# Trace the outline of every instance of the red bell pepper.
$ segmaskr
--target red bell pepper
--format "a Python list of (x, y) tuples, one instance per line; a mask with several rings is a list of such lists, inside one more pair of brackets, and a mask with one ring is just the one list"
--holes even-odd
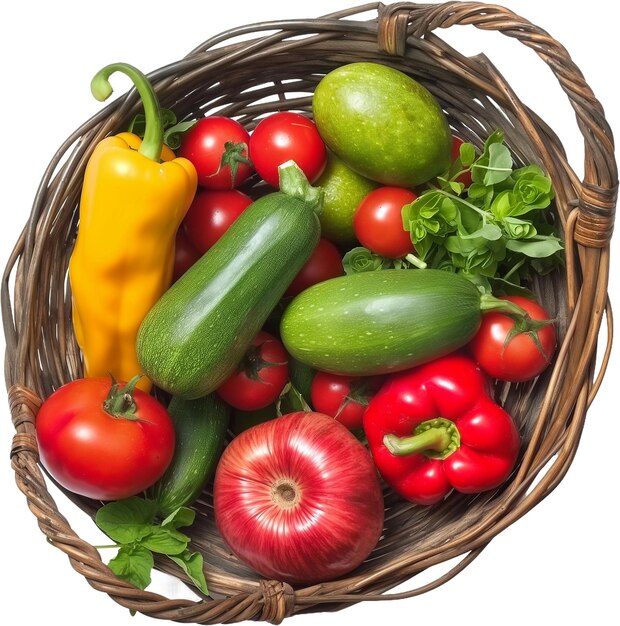
[(461, 354), (454, 353), (413, 369), (392, 375), (370, 402), (364, 415), (364, 429), (375, 464), (385, 481), (400, 495), (417, 504), (430, 505), (442, 500), (452, 489), (468, 494), (494, 489), (507, 479), (515, 465), (520, 445), (520, 436), (512, 417), (490, 398), (488, 380), (474, 362)]

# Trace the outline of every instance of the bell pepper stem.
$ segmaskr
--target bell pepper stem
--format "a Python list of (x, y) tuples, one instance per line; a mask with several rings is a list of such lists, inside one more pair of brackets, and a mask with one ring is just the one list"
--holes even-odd
[(145, 130), (143, 140), (138, 151), (149, 159), (159, 162), (163, 145), (163, 128), (159, 103), (153, 88), (146, 76), (132, 65), (124, 63), (114, 63), (104, 67), (96, 73), (91, 82), (91, 92), (98, 101), (105, 101), (114, 92), (108, 78), (115, 72), (122, 72), (131, 79), (140, 96), (145, 114)]
[(450, 420), (442, 418), (437, 418), (420, 423), (414, 431), (414, 435), (406, 437), (399, 437), (393, 434), (386, 434), (383, 439), (384, 444), (391, 454), (398, 456), (407, 456), (413, 454), (422, 453), (432, 458), (444, 459), (455, 451), (460, 445), (460, 436), (456, 425)]

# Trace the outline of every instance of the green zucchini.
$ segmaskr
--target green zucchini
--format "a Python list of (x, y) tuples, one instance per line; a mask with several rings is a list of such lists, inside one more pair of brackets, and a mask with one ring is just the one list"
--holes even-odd
[(139, 329), (136, 346), (138, 359), (145, 374), (159, 387), (174, 395), (189, 399), (201, 397), (214, 391), (234, 370), (258, 332), (318, 243), (320, 235), (319, 211), (322, 197), (320, 189), (310, 187), (302, 172), (292, 161), (281, 167), (281, 190), (267, 195), (253, 202), (235, 221), (219, 240), (178, 280), (163, 295), (146, 316)]
[(293, 358), (313, 368), (339, 374), (354, 375), (377, 375), (401, 370), (432, 360), (464, 346), (476, 333), (480, 325), (483, 311), (492, 309), (509, 311), (516, 315), (523, 315), (524, 311), (507, 302), (481, 293), (475, 285), (461, 275), (433, 269), (391, 269), (346, 275), (313, 285), (294, 298), (285, 311), (281, 321), (280, 332), (284, 345)]
[(177, 397), (171, 399), (168, 410), (174, 425), (176, 437), (175, 452), (171, 463), (164, 474), (150, 489), (149, 496), (157, 502), (159, 512), (164, 518), (182, 506), (189, 506), (198, 498), (205, 486), (212, 477), (223, 448), (231, 411), (229, 406), (214, 393), (204, 397), (192, 400), (187, 400)]

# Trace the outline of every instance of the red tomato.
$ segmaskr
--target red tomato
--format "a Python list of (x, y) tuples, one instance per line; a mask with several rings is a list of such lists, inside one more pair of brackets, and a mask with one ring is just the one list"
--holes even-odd
[(337, 420), (316, 412), (294, 412), (257, 425), (241, 433), (226, 446), (217, 467), (213, 489), (214, 519), (225, 542), (240, 559), (265, 578), (306, 585), (333, 579), (352, 571), (368, 557), (382, 534), (384, 518), (384, 502), (378, 474), (367, 448)]
[[(529, 380), (539, 375), (549, 364), (554, 355), (556, 347), (556, 331), (552, 322), (536, 330), (540, 347), (536, 343), (530, 333), (521, 333), (513, 336), (506, 345), (506, 340), (515, 323), (513, 319), (505, 314), (493, 311), (484, 314), (480, 328), (469, 345), (472, 354), (482, 369), (493, 378), (513, 382)], [(503, 298), (517, 304), (527, 312), (533, 320), (550, 320), (550, 314), (535, 301), (519, 296), (507, 296)]]
[(308, 287), (320, 282), (339, 276), (344, 275), (344, 269), (342, 263), (342, 256), (337, 247), (327, 239), (321, 238), (308, 261), (304, 265), (294, 279), (285, 293), (285, 296), (294, 296)]
[(369, 401), (379, 389), (382, 379), (378, 377), (359, 377), (340, 375), (318, 371), (313, 378), (311, 388), (311, 404), (316, 411), (323, 413), (336, 419), (352, 431), (363, 427), (363, 416)]
[(245, 411), (251, 411), (261, 409), (276, 401), (289, 379), (288, 364), (288, 355), (281, 341), (266, 331), (260, 331), (253, 340), (251, 346), (242, 360), (238, 368), (216, 391), (221, 398), (234, 408)]
[(402, 208), (416, 199), (416, 194), (408, 189), (391, 186), (382, 186), (370, 192), (361, 202), (354, 213), (353, 226), (356, 237), (362, 245), (378, 255), (390, 258), (401, 258), (413, 252), (414, 248), (409, 233), (403, 229)]
[[(451, 157), (453, 162), (460, 157), (460, 147), (464, 142), (462, 139), (456, 136), (452, 136), (452, 150)], [(471, 172), (467, 171), (457, 178), (457, 181), (463, 183), (467, 189), (472, 183)]]
[(252, 198), (236, 189), (221, 191), (198, 191), (183, 221), (183, 226), (186, 236), (200, 254), (202, 254), (211, 248), (243, 211), (252, 203)]
[(288, 112), (278, 112), (270, 115), (259, 122), (250, 137), (249, 150), (250, 157), (257, 172), (266, 182), (275, 188), (279, 188), (279, 179), (278, 166), (292, 159), (304, 173), (310, 183), (318, 179), (325, 167), (327, 158), (325, 145), (314, 124), (310, 119), (298, 113)]
[(92, 499), (105, 501), (123, 499), (140, 493), (156, 482), (167, 468), (173, 457), (175, 442), (175, 432), (169, 413), (156, 399), (138, 388), (133, 389), (127, 400), (127, 390), (122, 383), (114, 387), (110, 378), (84, 378), (69, 382), (50, 395), (40, 408), (36, 417), (35, 426), (41, 462), (57, 482), (69, 491)]
[(173, 283), (190, 268), (201, 256), (187, 237), (183, 229), (179, 228), (177, 232), (175, 243), (175, 252), (173, 276)]
[[(178, 155), (186, 158), (194, 164), (198, 177), (198, 184), (206, 189), (221, 190), (231, 189), (238, 186), (249, 177), (253, 170), (248, 160), (247, 153), (250, 136), (247, 130), (237, 121), (227, 117), (219, 116), (209, 116), (201, 119), (184, 134), (178, 151)], [(234, 169), (234, 181), (232, 176)]]

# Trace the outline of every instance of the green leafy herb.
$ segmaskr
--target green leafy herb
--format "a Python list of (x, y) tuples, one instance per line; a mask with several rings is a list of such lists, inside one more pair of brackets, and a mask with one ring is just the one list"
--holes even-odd
[(208, 595), (208, 591), (204, 577), (203, 568), (203, 556), (199, 553), (191, 553), (186, 549), (181, 554), (175, 555), (169, 555), (169, 558), (177, 564), (188, 576), (196, 586), (203, 594)]
[[(462, 272), (482, 288), (489, 285), (488, 278), (499, 278), (517, 286), (533, 272), (546, 273), (562, 263), (563, 244), (555, 234), (550, 214), (543, 210), (550, 206), (554, 196), (551, 181), (537, 165), (529, 165), (515, 169), (510, 151), (504, 143), (504, 134), (498, 129), (488, 137), (481, 155), (477, 156), (473, 144), (461, 144), (459, 156), (444, 175), (436, 178), (436, 185), (429, 187), (412, 203), (403, 207), (403, 227), (409, 232), (418, 257), (430, 267)], [(471, 172), (472, 183), (467, 189), (457, 179), (466, 171)], [(355, 267), (363, 265), (356, 259)]]
[(346, 274), (351, 274), (391, 268), (398, 269), (405, 269), (414, 266), (420, 267), (421, 265), (426, 266), (418, 258), (413, 255), (409, 255), (402, 259), (393, 259), (384, 257), (377, 254), (362, 246), (358, 246), (348, 251), (344, 256), (342, 261), (344, 270)]
[[(190, 120), (178, 122), (175, 112), (168, 109), (161, 108), (161, 121), (164, 132), (163, 139), (165, 144), (173, 150), (175, 150), (179, 148), (183, 134), (196, 124), (196, 120)], [(142, 138), (144, 137), (146, 121), (144, 113), (138, 113), (130, 123), (128, 130)]]
[(349, 274), (363, 272), (371, 271), (384, 268), (386, 264), (386, 259), (372, 252), (366, 248), (360, 246), (350, 250), (343, 256), (343, 266), (345, 273)]
[(130, 544), (121, 546), (116, 556), (109, 561), (108, 565), (115, 575), (141, 589), (145, 589), (151, 582), (151, 572), (154, 566), (154, 558), (151, 551), (138, 544)]
[(166, 555), (184, 570), (193, 582), (205, 595), (208, 591), (203, 570), (203, 557), (198, 553), (191, 553), (188, 548), (190, 538), (177, 529), (191, 525), (195, 518), (195, 511), (186, 507), (180, 507), (161, 522), (156, 521), (157, 505), (155, 501), (136, 496), (108, 503), (98, 510), (95, 518), (96, 524), (118, 545), (105, 547), (119, 547), (117, 555), (109, 561), (109, 567), (118, 577), (129, 582), (140, 589), (145, 589), (151, 582), (151, 574), (154, 564), (154, 553)]

